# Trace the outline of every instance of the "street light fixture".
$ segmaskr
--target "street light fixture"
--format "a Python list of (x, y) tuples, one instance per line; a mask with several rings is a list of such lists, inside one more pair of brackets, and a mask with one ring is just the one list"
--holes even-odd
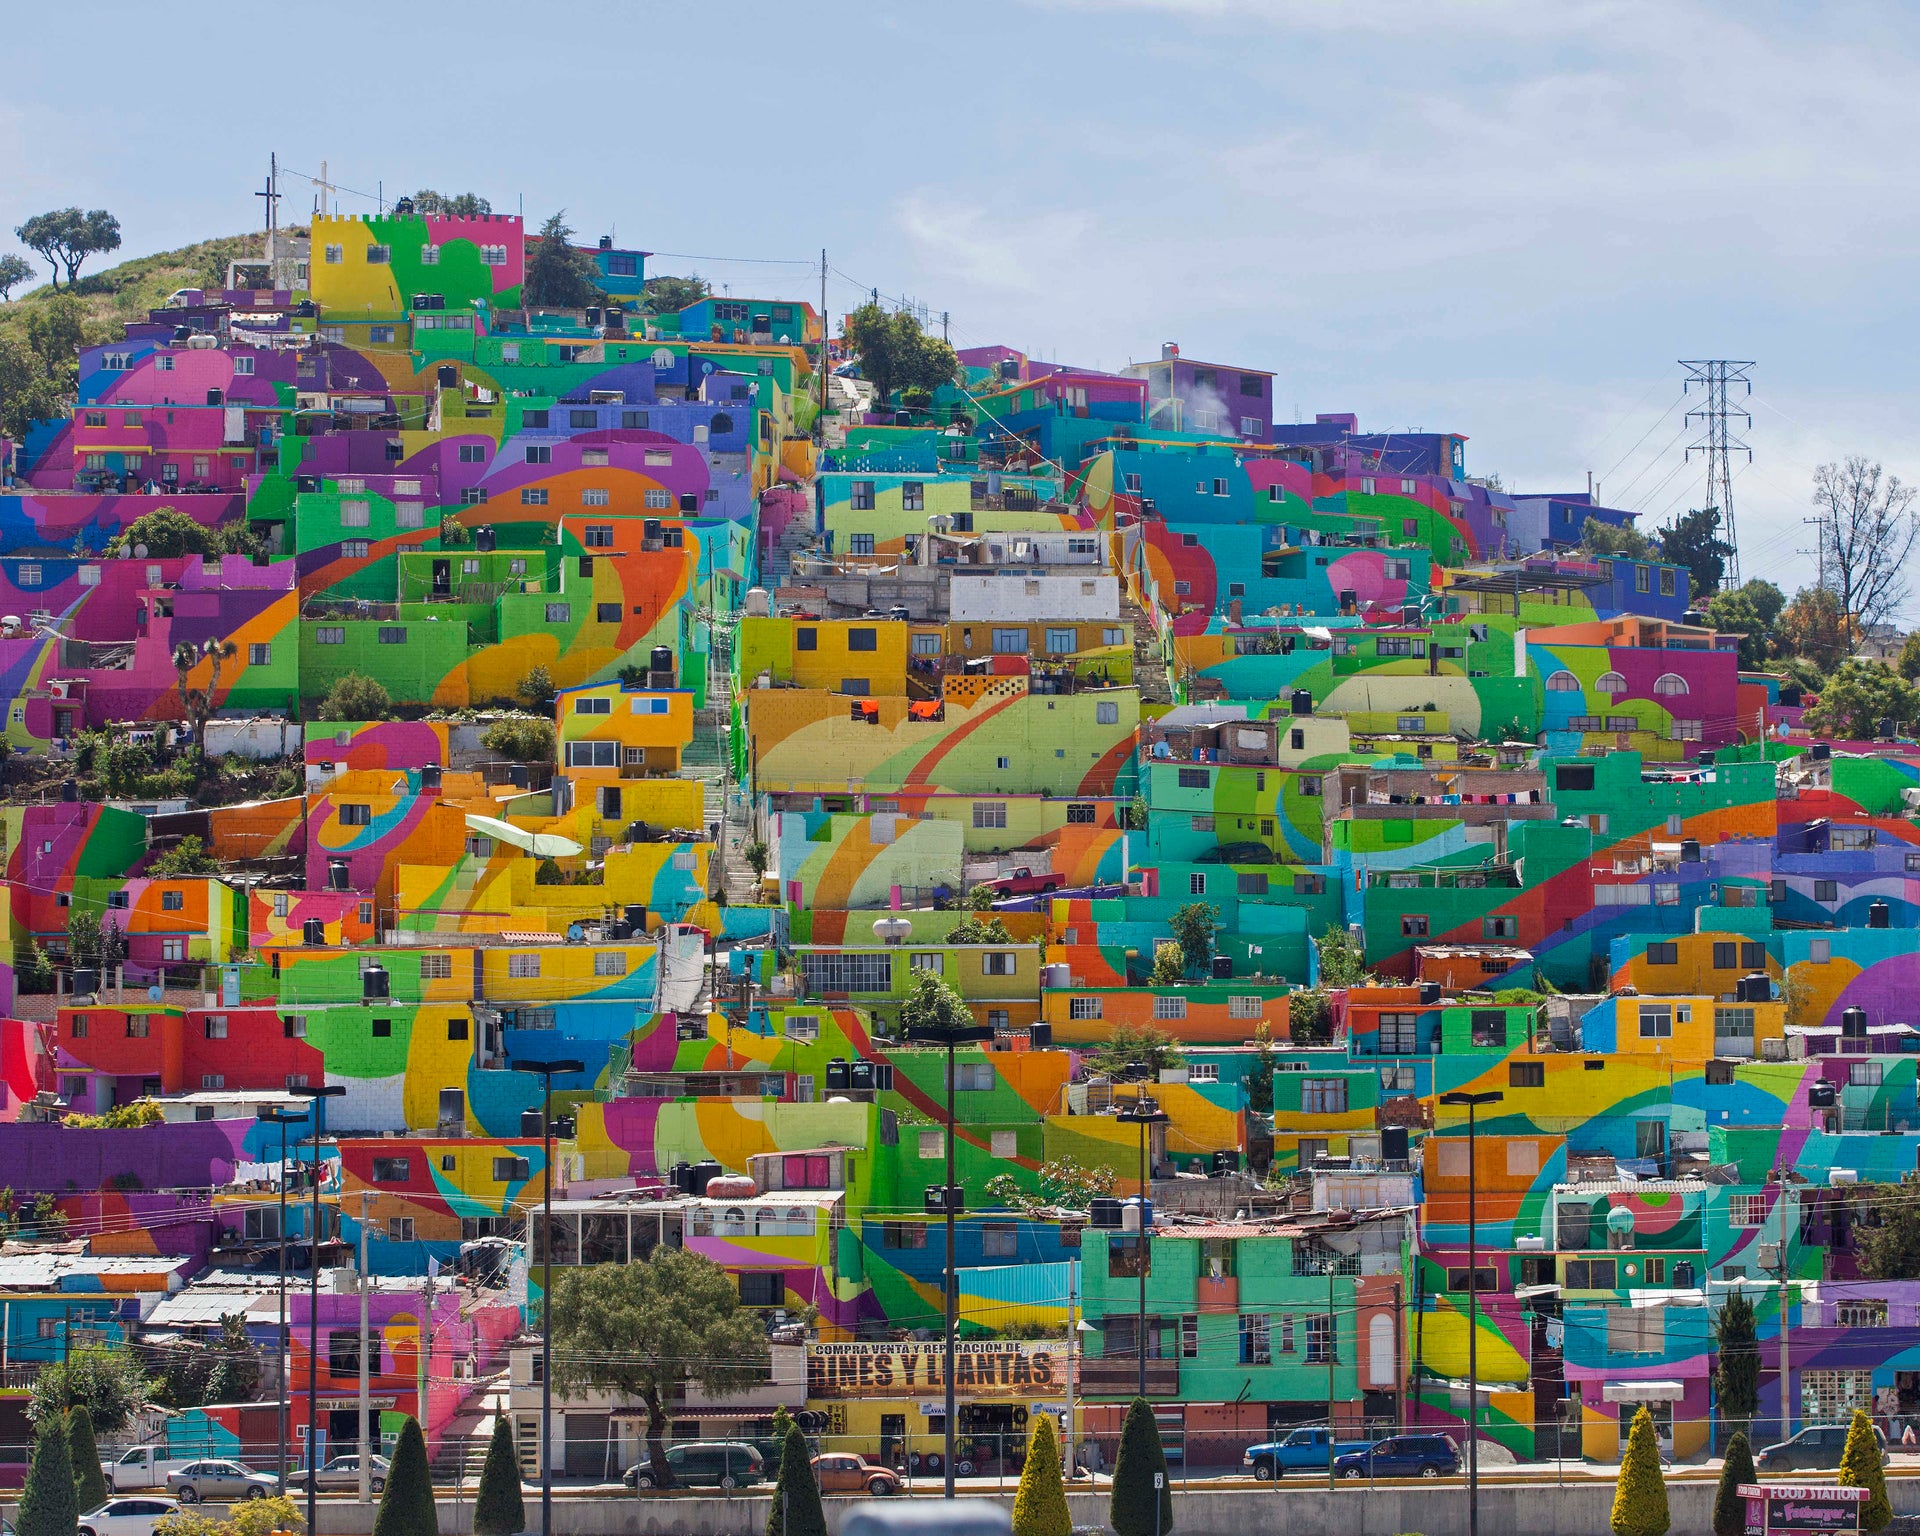
[(1141, 1193), (1138, 1265), (1139, 1284), (1138, 1335), (1137, 1341), (1139, 1357), (1138, 1392), (1143, 1400), (1147, 1395), (1146, 1340), (1146, 1298), (1150, 1251), (1151, 1191), (1148, 1162), (1148, 1129), (1151, 1125), (1167, 1123), (1170, 1118), (1142, 1088), (1130, 1105), (1116, 1112), (1116, 1122), (1139, 1125), (1140, 1185)]
[(288, 1445), (288, 1383), (286, 1376), (290, 1353), (287, 1314), (287, 1265), (286, 1261), (288, 1150), (287, 1127), (293, 1124), (307, 1124), (312, 1117), (310, 1113), (291, 1113), (282, 1109), (272, 1108), (257, 1111), (259, 1122), (280, 1126), (281, 1155), (278, 1181), (278, 1318), (276, 1375), (279, 1394), (277, 1409), (278, 1496), (285, 1497)]
[[(977, 1027), (908, 1029), (905, 1039), (946, 1048), (947, 1125), (945, 1186), (938, 1201), (945, 1221), (945, 1261), (943, 1285), (943, 1313), (945, 1380), (944, 1422), (943, 1497), (950, 1500), (955, 1497), (956, 1407), (955, 1376), (957, 1319), (957, 1290), (955, 1260), (955, 1218), (962, 1201), (955, 1174), (956, 1078), (956, 1050), (959, 1045), (993, 1040), (996, 1032), (992, 1027)], [(928, 1207), (933, 1209), (933, 1195), (929, 1192)], [(885, 919), (875, 924), (876, 933), (880, 928)]]
[(311, 1142), (313, 1150), (311, 1174), (312, 1200), (309, 1240), (310, 1297), (309, 1320), (307, 1530), (316, 1531), (318, 1474), (320, 1465), (318, 1457), (317, 1385), (319, 1268), (319, 1247), (321, 1238), (320, 1175), (320, 1148), (322, 1137), (322, 1114), (320, 1102), (326, 1098), (344, 1096), (347, 1091), (345, 1085), (320, 1084), (296, 1086), (290, 1091), (316, 1102), (312, 1106), (313, 1127), (309, 1136), (301, 1139)]
[(557, 1075), (578, 1074), (586, 1070), (580, 1060), (509, 1062), (509, 1070), (540, 1076), (543, 1080), (543, 1105), (540, 1118), (543, 1147), (543, 1204), (542, 1245), (544, 1258), (541, 1315), (542, 1342), (541, 1485), (542, 1536), (551, 1536), (552, 1518), (551, 1397), (552, 1357), (551, 1303), (552, 1295), (551, 1214), (552, 1188), (552, 1106), (553, 1078)]
[(1468, 1174), (1469, 1214), (1468, 1291), (1469, 1300), (1468, 1363), (1469, 1411), (1467, 1473), (1468, 1513), (1468, 1536), (1478, 1536), (1477, 1517), (1477, 1433), (1478, 1411), (1477, 1348), (1477, 1184), (1476, 1163), (1477, 1107), (1502, 1101), (1505, 1095), (1499, 1091), (1463, 1091), (1444, 1092), (1438, 1099), (1441, 1104), (1454, 1107), (1464, 1106), (1468, 1113), (1469, 1166)]

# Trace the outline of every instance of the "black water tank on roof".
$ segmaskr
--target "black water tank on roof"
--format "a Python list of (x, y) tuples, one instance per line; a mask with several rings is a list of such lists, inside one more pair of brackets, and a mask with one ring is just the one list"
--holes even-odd
[(691, 1192), (697, 1196), (704, 1196), (712, 1179), (721, 1176), (724, 1170), (717, 1161), (707, 1161), (693, 1165), (690, 1171), (691, 1185)]
[(1442, 995), (1442, 987), (1440, 983), (1435, 981), (1424, 981), (1419, 984), (1419, 1001), (1424, 1005), (1431, 1005), (1440, 1002)]
[(1291, 693), (1290, 708), (1293, 716), (1309, 716), (1313, 713), (1314, 703), (1313, 696), (1308, 689), (1296, 689)]
[(1890, 906), (1883, 900), (1876, 900), (1869, 904), (1867, 927), (1885, 930), (1890, 927)]
[(1698, 840), (1690, 838), (1682, 839), (1680, 847), (1680, 860), (1684, 863), (1701, 863), (1701, 849)]
[(1121, 1200), (1106, 1195), (1092, 1198), (1089, 1207), (1089, 1225), (1098, 1229), (1119, 1230), (1121, 1223)]
[(1052, 1024), (1047, 1022), (1036, 1022), (1029, 1026), (1029, 1045), (1035, 1049), (1044, 1049), (1051, 1048), (1053, 1044)]

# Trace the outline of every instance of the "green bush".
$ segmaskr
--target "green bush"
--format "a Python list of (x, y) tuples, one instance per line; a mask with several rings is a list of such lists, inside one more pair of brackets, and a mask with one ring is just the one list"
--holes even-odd
[(1060, 1454), (1050, 1413), (1037, 1412), (1033, 1415), (1027, 1454), (1012, 1512), (1013, 1536), (1071, 1536), (1072, 1524), (1062, 1480)]
[(1610, 1523), (1614, 1536), (1665, 1536), (1670, 1528), (1670, 1512), (1655, 1430), (1648, 1409), (1642, 1405), (1632, 1422), (1626, 1453), (1622, 1458)]
[(84, 1409), (75, 1408), (67, 1414), (69, 1445), (74, 1474), (77, 1508), (81, 1511), (89, 1510), (104, 1502), (108, 1496), (108, 1489), (90, 1417)]
[(1892, 1520), (1892, 1510), (1886, 1488), (1881, 1447), (1871, 1420), (1864, 1409), (1855, 1408), (1843, 1452), (1837, 1481), (1839, 1485), (1868, 1489), (1871, 1497), (1861, 1511), (1860, 1531), (1870, 1533), (1883, 1530)]
[(781, 1449), (779, 1474), (774, 1488), (765, 1536), (826, 1536), (826, 1524), (818, 1486), (811, 1464), (811, 1456), (802, 1431), (796, 1426), (789, 1429)]
[(1756, 1484), (1757, 1476), (1748, 1438), (1744, 1432), (1736, 1431), (1727, 1442), (1723, 1466), (1712, 1509), (1712, 1530), (1715, 1536), (1745, 1536), (1745, 1501), (1738, 1492), (1740, 1486)]
[[(1135, 1397), (1125, 1418), (1111, 1484), (1110, 1523), (1117, 1536), (1162, 1536), (1173, 1528), (1172, 1491), (1159, 1431), (1146, 1399)], [(1157, 1496), (1157, 1519), (1154, 1479), (1157, 1473), (1163, 1482)]]
[(554, 730), (550, 721), (534, 717), (510, 716), (493, 721), (481, 739), (486, 749), (520, 762), (551, 762), (554, 756), (555, 740)]
[(439, 1536), (434, 1494), (424, 1437), (417, 1421), (409, 1416), (404, 1425), (390, 1465), (372, 1536)]
[(153, 878), (170, 878), (213, 875), (220, 873), (220, 865), (206, 850), (202, 840), (198, 835), (189, 834), (182, 837), (174, 846), (157, 856), (149, 866), (146, 873)]
[(525, 1514), (520, 1471), (509, 1416), (503, 1412), (497, 1416), (475, 1499), (473, 1527), (478, 1536), (516, 1536), (525, 1526)]
[(377, 681), (355, 673), (348, 673), (335, 681), (316, 711), (316, 718), (322, 721), (345, 722), (366, 722), (387, 720), (392, 714), (392, 700), (386, 688)]
[(29, 1465), (16, 1515), (16, 1526), (19, 1536), (76, 1536), (79, 1512), (66, 1414), (46, 1414), (39, 1419)]

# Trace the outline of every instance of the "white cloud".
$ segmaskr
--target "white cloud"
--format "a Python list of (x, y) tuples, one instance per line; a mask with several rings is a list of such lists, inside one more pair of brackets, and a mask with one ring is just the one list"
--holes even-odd
[(1010, 215), (933, 187), (921, 187), (902, 197), (895, 210), (896, 222), (913, 249), (920, 269), (933, 278), (954, 281), (990, 293), (1036, 295), (1058, 285), (1067, 271), (1081, 258), (1094, 235), (1095, 219), (1084, 211), (1038, 205), (1022, 197), (1017, 213)]

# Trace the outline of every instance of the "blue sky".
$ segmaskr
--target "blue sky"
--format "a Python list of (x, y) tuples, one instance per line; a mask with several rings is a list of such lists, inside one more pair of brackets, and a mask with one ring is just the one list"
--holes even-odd
[[(818, 298), (817, 253), (827, 248), (835, 314), (868, 285), (951, 312), (954, 338), (1113, 367), (1177, 340), (1188, 354), (1275, 370), (1282, 409), (1358, 411), (1369, 428), (1464, 431), (1471, 469), (1523, 490), (1578, 488), (1593, 469), (1605, 495), (1658, 519), (1699, 501), (1700, 464), (1684, 465), (1678, 357), (1755, 358), (1754, 465), (1734, 487), (1748, 572), (1798, 584), (1812, 466), (1853, 451), (1920, 475), (1910, 350), (1920, 209), (1920, 16), (1912, 7), (1632, 0), (1014, 0), (935, 4), (358, 4), (319, 7), (94, 4), (12, 9), (0, 123), (0, 227), (50, 205), (106, 206), (121, 217), (129, 255), (255, 226), (268, 154), (359, 191), (474, 190), (534, 220), (563, 205), (579, 231), (665, 252), (653, 270), (696, 270), (733, 288)], [(311, 205), (307, 183), (287, 176), (290, 212)]]

